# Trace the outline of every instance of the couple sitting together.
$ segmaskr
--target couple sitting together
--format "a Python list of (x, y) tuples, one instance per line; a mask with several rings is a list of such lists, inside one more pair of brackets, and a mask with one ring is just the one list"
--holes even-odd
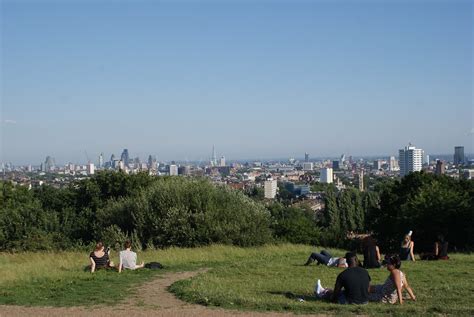
[[(108, 247), (107, 250), (104, 250), (104, 246), (102, 242), (98, 242), (95, 247), (95, 251), (91, 252), (89, 256), (90, 258), (90, 269), (91, 273), (98, 269), (116, 269), (115, 264), (110, 259), (110, 252)], [(121, 251), (119, 255), (120, 261), (118, 268), (119, 273), (124, 269), (129, 269), (133, 270), (145, 267), (143, 262), (139, 265), (136, 264), (137, 260), (137, 254), (131, 250), (131, 241), (126, 241), (124, 245), (125, 250)]]
[(343, 259), (348, 268), (339, 274), (336, 280), (334, 289), (323, 288), (319, 279), (315, 288), (315, 293), (316, 297), (329, 300), (343, 304), (366, 304), (370, 301), (377, 302), (389, 303), (393, 304), (397, 302), (403, 304), (402, 290), (406, 290), (412, 300), (416, 300), (414, 293), (409, 285), (405, 274), (400, 270), (401, 262), (400, 257), (396, 255), (387, 258), (387, 269), (390, 273), (384, 284), (376, 285), (370, 285), (371, 278), (367, 270), (359, 266), (359, 262), (355, 253), (348, 252), (344, 258), (339, 258), (338, 262), (341, 263)]

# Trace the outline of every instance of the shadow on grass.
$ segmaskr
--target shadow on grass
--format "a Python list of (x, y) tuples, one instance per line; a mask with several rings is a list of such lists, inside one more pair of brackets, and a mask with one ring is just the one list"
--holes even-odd
[(303, 301), (312, 302), (321, 301), (321, 300), (316, 298), (313, 296), (309, 296), (306, 294), (296, 294), (292, 292), (286, 291), (269, 291), (266, 293), (274, 295), (278, 295), (286, 297), (286, 298), (298, 301), (301, 299), (305, 300)]

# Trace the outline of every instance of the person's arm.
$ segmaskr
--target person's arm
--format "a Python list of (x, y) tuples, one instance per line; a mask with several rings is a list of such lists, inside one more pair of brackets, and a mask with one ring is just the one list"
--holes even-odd
[(342, 288), (342, 283), (339, 276), (337, 277), (335, 285), (334, 290), (331, 296), (331, 301), (333, 302), (337, 302)]
[(440, 244), (437, 242), (435, 242), (434, 247), (434, 252), (435, 256), (438, 256), (439, 254), (439, 248)]
[(123, 264), (122, 259), (121, 253), (119, 256), (120, 261), (119, 259), (119, 263), (118, 272), (121, 273), (122, 269), (122, 262)]
[(411, 241), (410, 248), (410, 255), (413, 262), (415, 262), (414, 249), (414, 243), (415, 242)]
[(415, 296), (413, 291), (411, 287), (410, 287), (408, 282), (406, 278), (406, 276), (404, 276), (404, 280), (403, 281), (404, 287), (407, 291), (410, 297), (413, 301), (416, 301), (416, 296)]
[(91, 268), (91, 273), (94, 273), (96, 265), (95, 262), (92, 257), (90, 257), (90, 261), (91, 265), (90, 264)]
[(397, 293), (400, 305), (404, 304), (403, 303), (402, 288), (402, 283), (400, 271), (395, 269), (391, 271), (391, 276), (396, 286)]
[(379, 247), (377, 246), (375, 247), (376, 251), (376, 259), (379, 263), (381, 259), (380, 250), (379, 252)]

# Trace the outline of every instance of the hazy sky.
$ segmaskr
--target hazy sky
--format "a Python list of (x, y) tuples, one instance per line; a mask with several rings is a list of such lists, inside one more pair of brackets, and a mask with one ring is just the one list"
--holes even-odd
[(474, 152), (473, 70), (473, 6), (471, 1), (243, 1), (24, 1), (3, 0), (1, 10), (1, 161), (39, 164), (48, 155), (54, 156), (57, 162), (85, 162), (85, 149), (94, 160), (99, 153), (120, 155), (122, 148), (128, 148), (131, 156), (154, 154), (160, 160), (208, 159), (214, 143), (218, 156), (224, 154), (228, 159), (302, 156), (306, 150), (312, 157), (331, 155), (394, 154), (410, 141), (430, 153), (452, 153), (455, 145), (464, 145), (467, 152)]

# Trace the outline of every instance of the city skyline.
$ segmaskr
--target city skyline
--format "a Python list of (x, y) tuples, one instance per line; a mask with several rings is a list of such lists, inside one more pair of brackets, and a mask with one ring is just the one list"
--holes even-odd
[(151, 153), (161, 160), (209, 160), (210, 145), (215, 144), (218, 154), (230, 161), (249, 158), (262, 159), (302, 156), (307, 151), (311, 157), (331, 157), (346, 153), (356, 156), (391, 156), (410, 142), (430, 153), (451, 154), (456, 145), (464, 145), (466, 154), (474, 152), (474, 116), (472, 96), (472, 3), (468, 1), (419, 1), (409, 2), (326, 1), (279, 3), (254, 2), (204, 3), (100, 2), (20, 2), (2, 1), (2, 16), (0, 147), (0, 161), (27, 164), (43, 162), (49, 154), (59, 162), (84, 161), (84, 151), (95, 157), (102, 152), (107, 159), (113, 152), (118, 158), (124, 147), (145, 160)]

